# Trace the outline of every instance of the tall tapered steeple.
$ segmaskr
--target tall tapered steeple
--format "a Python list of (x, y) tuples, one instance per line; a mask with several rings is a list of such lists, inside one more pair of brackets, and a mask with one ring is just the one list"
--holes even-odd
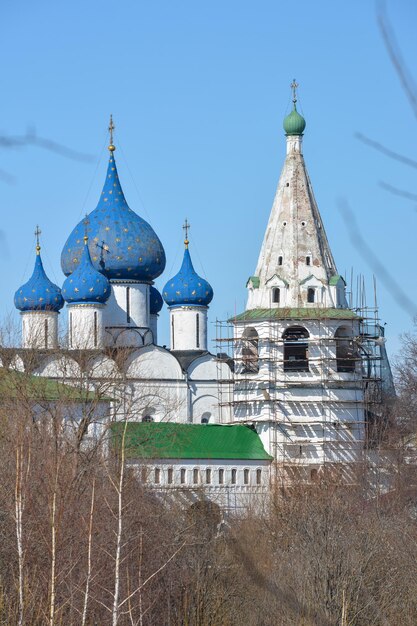
[(250, 277), (247, 285), (249, 289), (248, 309), (284, 307), (289, 308), (312, 307), (345, 307), (344, 282), (338, 273), (315, 198), (302, 153), (302, 141), (306, 123), (297, 110), (297, 86), (295, 79), (291, 85), (293, 92), (293, 107), (283, 124), (286, 135), (287, 151), (254, 276)]

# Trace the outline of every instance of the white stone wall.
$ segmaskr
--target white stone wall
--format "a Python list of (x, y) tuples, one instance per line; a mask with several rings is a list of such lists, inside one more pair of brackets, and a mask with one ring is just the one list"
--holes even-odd
[(99, 349), (103, 348), (105, 343), (104, 338), (103, 313), (104, 305), (96, 304), (67, 304), (68, 320), (68, 345), (69, 349)]
[(22, 327), (22, 347), (29, 349), (56, 349), (58, 346), (58, 313), (51, 311), (29, 311), (21, 313)]
[(143, 482), (162, 494), (173, 497), (177, 494), (181, 502), (190, 504), (200, 500), (211, 500), (227, 513), (237, 513), (242, 512), (250, 507), (266, 507), (270, 484), (270, 461), (195, 459), (172, 460), (159, 459), (151, 462), (129, 460), (128, 465), (136, 470)]
[[(243, 422), (254, 421), (266, 450), (281, 463), (285, 462), (318, 465), (328, 461), (339, 463), (355, 462), (361, 458), (365, 436), (364, 390), (362, 380), (364, 364), (360, 352), (353, 372), (337, 372), (335, 332), (341, 327), (350, 332), (353, 339), (357, 338), (359, 333), (359, 320), (306, 320), (282, 320), (274, 322), (240, 323), (235, 325), (236, 363), (234, 382), (234, 418)], [(303, 327), (310, 333), (307, 342), (308, 371), (284, 371), (284, 343), (281, 337), (286, 329), (294, 325)], [(258, 335), (258, 372), (241, 371), (243, 341), (239, 340), (249, 327), (255, 329)]]
[(106, 304), (104, 316), (104, 323), (106, 330), (106, 345), (112, 346), (139, 347), (152, 343), (152, 334), (149, 330), (151, 323), (150, 319), (149, 284), (136, 282), (111, 280), (112, 289), (110, 297)]
[(170, 308), (170, 326), (171, 350), (207, 350), (207, 307), (187, 306)]

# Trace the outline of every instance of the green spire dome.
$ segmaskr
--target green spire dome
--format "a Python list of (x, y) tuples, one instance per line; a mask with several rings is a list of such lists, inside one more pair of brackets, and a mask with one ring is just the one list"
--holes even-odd
[(283, 127), (287, 136), (300, 135), (302, 135), (304, 131), (306, 126), (306, 122), (304, 118), (299, 114), (294, 103), (294, 107), (290, 114), (284, 118)]
[(296, 92), (298, 85), (294, 79), (290, 86), (293, 92), (293, 109), (289, 115), (284, 118), (283, 127), (287, 136), (302, 135), (304, 131), (306, 126), (306, 122), (304, 118), (299, 114), (296, 108), (297, 96)]

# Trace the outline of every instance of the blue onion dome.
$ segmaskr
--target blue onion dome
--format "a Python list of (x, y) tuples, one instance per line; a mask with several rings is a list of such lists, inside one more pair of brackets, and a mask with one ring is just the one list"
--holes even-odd
[(50, 281), (45, 272), (41, 258), (40, 251), (39, 241), (36, 247), (36, 256), (34, 268), (31, 278), (15, 292), (14, 303), (16, 308), (21, 311), (53, 311), (58, 312), (64, 305), (64, 301), (59, 287)]
[(91, 260), (88, 243), (88, 237), (85, 235), (83, 248), (80, 260), (72, 274), (65, 280), (62, 289), (62, 293), (64, 298), (67, 303), (75, 303), (86, 304), (99, 303), (104, 304), (110, 296), (111, 292), (111, 286), (108, 279), (103, 274), (96, 270)]
[(160, 293), (155, 287), (151, 286), (150, 289), (150, 314), (153, 315), (157, 314), (161, 311), (163, 304), (163, 299)]
[(178, 273), (171, 279), (166, 284), (163, 289), (163, 298), (168, 306), (173, 307), (186, 305), (201, 306), (208, 306), (213, 297), (213, 289), (209, 283), (195, 272), (191, 259), (188, 247), (188, 239), (186, 239), (184, 255), (182, 265)]
[[(89, 215), (89, 226), (88, 230), (90, 254), (94, 267), (110, 279), (142, 281), (150, 282), (163, 272), (166, 262), (164, 249), (161, 242), (152, 228), (146, 221), (128, 207), (118, 176), (114, 154), (115, 147), (112, 142), (109, 147), (110, 155), (105, 183), (97, 207)], [(61, 266), (65, 275), (70, 275), (78, 265), (82, 254), (84, 228), (81, 220), (66, 241), (61, 256)]]

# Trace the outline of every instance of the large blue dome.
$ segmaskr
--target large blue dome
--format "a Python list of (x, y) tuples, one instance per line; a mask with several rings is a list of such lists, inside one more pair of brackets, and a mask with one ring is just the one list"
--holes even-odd
[[(111, 151), (105, 183), (97, 207), (88, 215), (89, 225), (87, 231), (89, 238), (89, 250), (94, 267), (110, 279), (144, 281), (151, 281), (163, 272), (166, 262), (164, 249), (157, 235), (149, 224), (128, 207), (118, 177), (114, 154), (114, 146), (110, 146)], [(67, 239), (61, 255), (61, 266), (65, 276), (71, 274), (79, 264), (83, 246), (84, 222), (80, 221)]]
[(58, 312), (64, 305), (64, 301), (62, 297), (60, 288), (49, 280), (44, 270), (40, 254), (40, 247), (37, 245), (37, 252), (34, 269), (31, 278), (15, 292), (14, 303), (16, 308), (21, 311), (53, 311)]
[(151, 286), (150, 289), (150, 314), (157, 314), (161, 311), (163, 304), (163, 299), (160, 293), (155, 287)]
[(186, 247), (183, 260), (182, 265), (178, 273), (166, 283), (162, 294), (167, 305), (171, 307), (187, 305), (200, 306), (208, 306), (213, 297), (213, 291), (208, 281), (198, 276), (193, 267), (188, 247), (188, 242), (186, 242)]
[(90, 255), (87, 238), (85, 236), (85, 241), (81, 255), (80, 261), (74, 271), (64, 282), (62, 289), (63, 296), (66, 302), (71, 303), (80, 303), (84, 304), (93, 303), (99, 303), (104, 304), (108, 299), (111, 293), (111, 286), (108, 279), (97, 270), (93, 266)]

